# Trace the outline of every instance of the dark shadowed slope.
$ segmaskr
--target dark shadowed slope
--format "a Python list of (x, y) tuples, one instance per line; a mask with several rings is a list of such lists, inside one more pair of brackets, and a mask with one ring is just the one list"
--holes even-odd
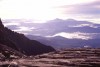
[(16, 46), (13, 41), (12, 42), (9, 38), (9, 36), (7, 36), (7, 30), (8, 32), (7, 28), (4, 27), (1, 20), (0, 21), (0, 43), (3, 44), (4, 44), (14, 49), (18, 50)]
[(47, 46), (38, 42), (39, 41), (31, 40), (29, 39), (22, 34), (17, 33), (13, 31), (12, 31), (9, 29), (3, 26), (1, 19), (0, 22), (0, 43), (10, 47), (23, 53), (27, 55), (33, 55), (45, 53), (50, 52), (55, 50), (55, 49), (49, 46)]

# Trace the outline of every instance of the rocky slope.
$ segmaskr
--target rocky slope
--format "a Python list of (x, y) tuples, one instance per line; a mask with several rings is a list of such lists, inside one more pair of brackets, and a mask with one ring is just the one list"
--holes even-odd
[(35, 40), (31, 40), (26, 37), (22, 34), (20, 34), (16, 32), (12, 31), (9, 29), (3, 26), (1, 19), (0, 22), (0, 44), (2, 44), (14, 49), (26, 55), (35, 55), (49, 52), (54, 51), (55, 51), (55, 49), (49, 46), (47, 46), (43, 44), (42, 44), (39, 42)]
[(9, 60), (17, 58), (16, 59), (23, 57), (25, 57), (25, 55), (18, 51), (13, 49), (12, 48), (2, 44), (0, 44), (0, 61), (5, 61), (9, 59)]
[(21, 67), (100, 67), (100, 48), (73, 48), (69, 49), (63, 49), (58, 51), (47, 53), (40, 55), (34, 56), (36, 57), (31, 56), (26, 58), (23, 58), (16, 60), (11, 61), (7, 62), (9, 61), (4, 62), (0, 62), (1, 67), (2, 66), (6, 66)]

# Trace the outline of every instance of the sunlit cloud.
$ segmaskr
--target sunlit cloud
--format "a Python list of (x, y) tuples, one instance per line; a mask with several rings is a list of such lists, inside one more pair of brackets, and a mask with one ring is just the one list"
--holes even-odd
[[(86, 33), (76, 32), (72, 33), (60, 32), (62, 33), (58, 33), (52, 36), (45, 36), (48, 37), (52, 37), (61, 36), (68, 39), (79, 39), (86, 40), (95, 38), (99, 35), (100, 35), (99, 33)], [(99, 37), (98, 36), (98, 38), (99, 38)]]
[(18, 23), (4, 23), (4, 26), (8, 27), (6, 26), (17, 25), (21, 25)]
[(69, 33), (61, 32), (63, 33), (59, 33), (53, 36), (60, 36), (71, 39), (82, 39), (87, 40), (92, 38), (89, 36), (88, 35), (90, 34), (77, 32), (73, 33)]
[(22, 26), (24, 27), (18, 27), (20, 28), (12, 31), (21, 32), (27, 32), (30, 31), (28, 32), (33, 31), (33, 29), (36, 29), (34, 27), (28, 28), (30, 27), (26, 27)]
[(71, 27), (82, 27), (86, 26), (94, 28), (98, 28), (98, 26), (94, 26), (93, 24), (79, 24), (81, 25), (70, 26)]

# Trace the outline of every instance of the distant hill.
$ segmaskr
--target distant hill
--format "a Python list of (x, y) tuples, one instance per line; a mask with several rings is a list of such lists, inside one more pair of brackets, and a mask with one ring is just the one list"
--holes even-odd
[(47, 46), (35, 40), (31, 40), (24, 36), (24, 34), (20, 34), (16, 32), (12, 31), (9, 29), (3, 26), (1, 19), (0, 22), (0, 44), (2, 44), (14, 49), (20, 52), (25, 54), (26, 55), (35, 55), (49, 52), (54, 51), (56, 50), (50, 46)]

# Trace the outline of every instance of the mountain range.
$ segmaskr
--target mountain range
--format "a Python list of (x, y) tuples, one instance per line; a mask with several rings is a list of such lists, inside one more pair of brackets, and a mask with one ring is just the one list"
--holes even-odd
[[(23, 20), (25, 21), (18, 20), (20, 21), (16, 20), (5, 20), (4, 23), (5, 21), (9, 23), (10, 22), (15, 23), (19, 23), (19, 25), (7, 25), (8, 28), (16, 31), (17, 30), (19, 32), (23, 33), (27, 33), (31, 35), (46, 36), (54, 35), (58, 33), (64, 32), (69, 33), (79, 32), (84, 33), (100, 33), (100, 29), (99, 31), (100, 27), (100, 24), (98, 24), (86, 21), (78, 21), (73, 19), (69, 19), (65, 20), (59, 19), (58, 18), (53, 20), (48, 21), (45, 23), (35, 23), (31, 21), (27, 21)], [(30, 30), (20, 30), (25, 27), (26, 27), (28, 29)], [(3, 24), (6, 25), (6, 23)]]
[[(58, 18), (56, 19), (47, 21), (46, 23), (35, 23), (31, 21), (27, 21), (23, 20), (25, 21), (17, 20), (9, 20), (9, 21), (7, 20), (5, 21), (12, 22), (12, 21), (16, 23), (19, 21), (19, 25), (9, 25), (7, 26), (8, 28), (13, 30), (16, 31), (23, 33), (24, 33), (27, 35), (25, 36), (32, 40), (36, 40), (44, 44), (52, 46), (56, 48), (64, 48), (79, 47), (89, 46), (90, 47), (100, 47), (99, 45), (100, 41), (99, 43), (100, 37), (100, 24), (97, 24), (92, 22), (84, 21), (80, 21), (72, 19), (68, 19), (66, 20), (58, 19)], [(23, 28), (27, 28), (26, 30)]]

